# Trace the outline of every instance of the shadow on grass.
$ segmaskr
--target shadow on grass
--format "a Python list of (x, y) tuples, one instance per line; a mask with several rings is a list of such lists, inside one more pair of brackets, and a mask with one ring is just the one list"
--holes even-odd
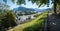
[(44, 31), (44, 25), (46, 17), (42, 17), (42, 18), (35, 22), (38, 22), (24, 29), (23, 31)]

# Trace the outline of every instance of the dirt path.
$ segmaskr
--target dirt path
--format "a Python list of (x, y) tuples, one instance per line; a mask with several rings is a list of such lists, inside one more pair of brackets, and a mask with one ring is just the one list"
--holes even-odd
[(47, 23), (48, 28), (47, 26), (47, 31), (60, 31), (60, 16), (55, 14), (49, 13)]

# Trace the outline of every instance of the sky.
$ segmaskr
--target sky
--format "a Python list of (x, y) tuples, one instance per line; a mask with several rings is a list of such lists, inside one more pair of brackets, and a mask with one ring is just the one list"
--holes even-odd
[[(32, 2), (27, 0), (24, 1), (26, 1), (26, 5), (22, 4), (23, 5), (17, 5), (16, 3), (12, 3), (11, 0), (7, 0), (7, 5), (11, 6), (10, 7), (10, 9), (17, 8), (17, 7), (22, 6), (28, 8), (38, 8), (38, 5), (37, 7), (36, 3), (32, 4)], [(53, 1), (50, 0), (49, 6), (48, 8), (46, 4), (43, 8), (42, 6), (43, 6), (42, 4), (41, 7), (40, 6), (39, 9), (41, 9), (45, 8), (43, 9), (50, 8), (51, 8), (53, 4), (50, 3)], [(0, 2), (4, 2), (1, 0), (0, 0)]]

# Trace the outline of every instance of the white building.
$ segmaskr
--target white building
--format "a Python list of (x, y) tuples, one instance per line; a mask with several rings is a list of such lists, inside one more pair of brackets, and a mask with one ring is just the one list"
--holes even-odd
[(30, 19), (34, 19), (36, 18), (32, 15), (26, 15), (24, 16), (18, 16), (16, 19), (16, 23), (18, 24), (26, 22), (30, 20)]

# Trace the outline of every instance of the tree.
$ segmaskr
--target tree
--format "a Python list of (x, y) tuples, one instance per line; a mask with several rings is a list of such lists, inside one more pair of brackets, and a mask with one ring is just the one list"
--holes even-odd
[[(49, 0), (28, 0), (33, 2), (31, 3), (37, 3), (38, 7), (39, 6), (43, 4), (45, 4), (49, 5)], [(57, 7), (56, 9), (57, 5), (60, 5), (60, 0), (51, 0), (54, 6), (54, 13), (58, 13), (56, 11)]]
[(6, 28), (12, 27), (16, 26), (16, 17), (13, 12), (9, 11), (7, 11), (7, 13), (6, 11), (4, 15), (6, 15), (2, 17), (5, 17), (1, 19), (2, 21), (2, 25)]

